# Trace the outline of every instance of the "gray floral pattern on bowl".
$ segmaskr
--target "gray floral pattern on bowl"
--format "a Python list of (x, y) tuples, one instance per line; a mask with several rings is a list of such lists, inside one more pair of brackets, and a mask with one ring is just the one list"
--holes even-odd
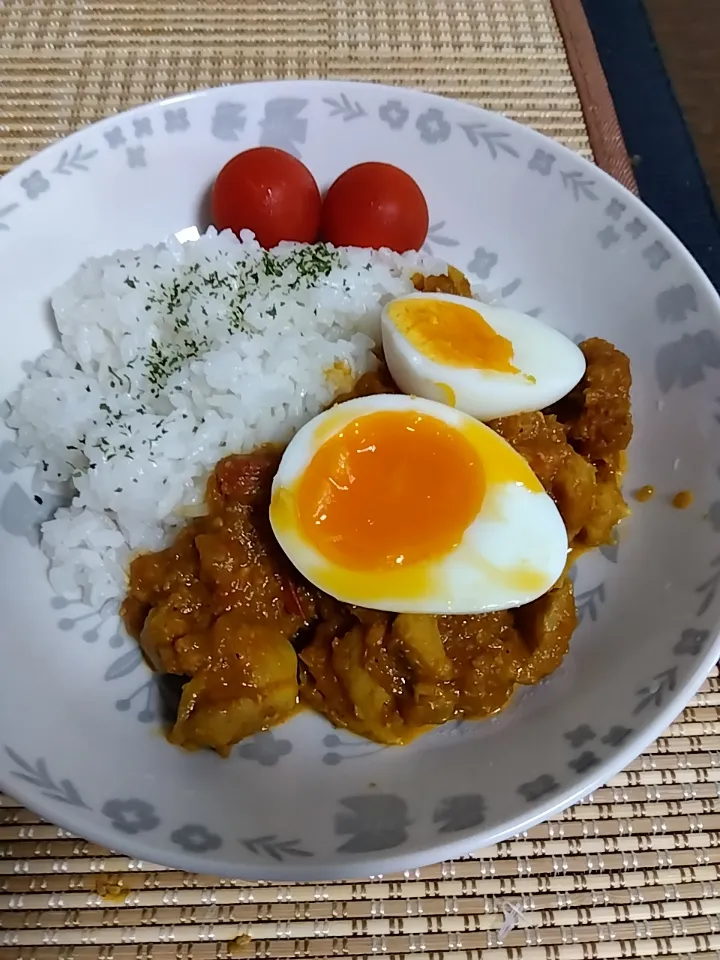
[(408, 805), (405, 800), (396, 795), (385, 794), (368, 794), (343, 798), (340, 802), (341, 810), (335, 817), (335, 832), (341, 837), (346, 837), (339, 846), (338, 850), (349, 853), (368, 853), (391, 849), (399, 846), (407, 840), (409, 828), (412, 822), (408, 813)]
[(512, 142), (512, 138), (509, 132), (488, 129), (488, 125), (484, 123), (474, 122), (460, 125), (471, 145), (477, 148), (481, 143), (486, 146), (492, 160), (497, 160), (501, 153), (516, 159), (520, 156)]
[(89, 168), (88, 164), (97, 154), (98, 150), (91, 150), (83, 151), (82, 144), (78, 144), (73, 151), (63, 151), (53, 172), (69, 176), (76, 172), (88, 172)]
[(459, 242), (445, 233), (446, 225), (445, 221), (440, 221), (430, 224), (426, 240), (423, 246), (423, 251), (429, 253), (434, 253), (434, 247), (449, 248), (457, 247)]
[(244, 759), (252, 760), (263, 766), (273, 767), (284, 757), (292, 751), (292, 741), (278, 737), (270, 730), (255, 735), (246, 739), (239, 744), (235, 751), (237, 756)]
[(217, 104), (211, 123), (211, 132), (213, 137), (223, 141), (237, 141), (244, 130), (247, 122), (244, 103), (224, 101)]
[(312, 853), (301, 846), (301, 841), (296, 839), (285, 840), (273, 835), (268, 835), (240, 841), (246, 850), (255, 856), (267, 858), (277, 861), (285, 861), (288, 859), (313, 857)]
[(430, 108), (418, 117), (416, 123), (416, 127), (420, 134), (421, 140), (427, 144), (435, 144), (444, 142), (450, 138), (452, 128), (445, 118), (443, 111), (436, 108)]
[(170, 841), (187, 851), (193, 853), (205, 853), (217, 850), (222, 846), (222, 838), (217, 834), (211, 831), (206, 826), (195, 824), (187, 824), (171, 832)]
[(106, 801), (102, 808), (103, 815), (108, 818), (115, 829), (125, 834), (134, 834), (153, 830), (161, 823), (153, 805), (147, 801), (135, 798), (127, 799), (113, 799)]
[(5, 231), (10, 229), (10, 228), (5, 219), (12, 214), (18, 207), (18, 203), (11, 203), (0, 208), (0, 231)]
[(296, 156), (300, 157), (300, 147), (305, 143), (307, 134), (308, 120), (302, 115), (308, 105), (308, 100), (304, 98), (290, 97), (280, 97), (268, 101), (265, 105), (264, 115), (260, 123), (260, 144), (279, 148)]
[(339, 117), (345, 122), (357, 120), (368, 115), (358, 100), (351, 101), (346, 93), (342, 93), (336, 98), (330, 97), (324, 98), (324, 102), (330, 107), (330, 117)]
[(485, 819), (487, 805), (484, 796), (479, 794), (467, 794), (444, 798), (437, 807), (433, 815), (433, 821), (438, 824), (438, 832), (443, 833), (452, 833), (470, 829), (480, 826)]
[(68, 779), (55, 780), (50, 774), (47, 761), (42, 757), (33, 762), (25, 759), (10, 747), (5, 745), (5, 752), (9, 758), (14, 768), (12, 772), (13, 776), (39, 789), (44, 796), (56, 801), (78, 807), (89, 809), (74, 784)]
[(410, 111), (404, 106), (402, 102), (396, 99), (390, 99), (378, 109), (378, 115), (381, 121), (385, 123), (393, 130), (399, 130), (403, 128), (407, 121), (410, 115)]

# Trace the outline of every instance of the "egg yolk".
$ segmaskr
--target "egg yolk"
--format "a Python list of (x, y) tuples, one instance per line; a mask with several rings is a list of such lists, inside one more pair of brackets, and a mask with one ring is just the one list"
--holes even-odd
[(297, 516), (305, 536), (320, 554), (347, 569), (360, 570), (395, 569), (441, 556), (456, 548), (481, 507), (485, 490), (485, 476), (479, 452), (460, 431), (440, 420), (414, 411), (381, 411), (360, 417), (326, 440), (315, 453), (299, 481), (296, 500)]
[(514, 374), (521, 372), (511, 363), (514, 353), (511, 341), (497, 333), (487, 322), (478, 310), (452, 301), (433, 299), (413, 298), (391, 302), (387, 309), (389, 318), (401, 334), (420, 352), (429, 359), (441, 364), (457, 367), (476, 368)]

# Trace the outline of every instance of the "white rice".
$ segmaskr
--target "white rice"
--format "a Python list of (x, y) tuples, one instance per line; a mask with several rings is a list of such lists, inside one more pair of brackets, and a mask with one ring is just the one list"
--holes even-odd
[(382, 303), (413, 288), (410, 277), (419, 267), (430, 273), (446, 272), (446, 265), (417, 255), (285, 244), (266, 254), (248, 232), (240, 237), (210, 230), (203, 238), (182, 244), (174, 239), (162, 245), (88, 261), (52, 298), (61, 343), (38, 359), (34, 370), (9, 399), (8, 425), (17, 430), (20, 449), (46, 486), (65, 485), (73, 500), (42, 527), (42, 546), (49, 560), (49, 582), (57, 593), (97, 605), (124, 594), (128, 561), (135, 552), (163, 547), (176, 526), (202, 509), (205, 481), (219, 459), (230, 453), (248, 451), (265, 442), (286, 442), (298, 427), (322, 410), (339, 390), (373, 367)]

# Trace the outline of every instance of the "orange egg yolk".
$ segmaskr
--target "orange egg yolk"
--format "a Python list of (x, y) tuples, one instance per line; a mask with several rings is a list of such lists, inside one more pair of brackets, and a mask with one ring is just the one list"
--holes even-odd
[(441, 420), (412, 411), (380, 411), (357, 418), (327, 440), (318, 449), (299, 480), (296, 503), (297, 515), (305, 536), (322, 555), (346, 569), (365, 570), (395, 569), (446, 554), (459, 545), (465, 532), (480, 510), (485, 490), (485, 476), (479, 452), (461, 432)]
[(478, 310), (455, 302), (436, 299), (412, 298), (392, 302), (388, 307), (388, 317), (401, 334), (420, 352), (429, 359), (441, 364), (457, 367), (475, 368), (513, 374), (521, 372), (511, 362), (515, 353), (511, 341), (497, 333), (487, 322)]

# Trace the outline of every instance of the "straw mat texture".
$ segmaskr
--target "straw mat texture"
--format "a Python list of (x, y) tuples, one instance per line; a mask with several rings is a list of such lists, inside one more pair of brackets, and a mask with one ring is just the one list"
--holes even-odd
[(525, 122), (587, 154), (588, 144), (585, 122), (549, 0), (202, 0), (5, 0), (0, 5), (0, 173), (53, 140), (111, 113), (160, 97), (224, 83), (273, 78), (348, 78), (419, 87), (442, 94), (467, 99)]
[[(522, 960), (568, 960), (665, 955), (707, 960), (720, 957), (720, 683), (715, 672), (691, 706), (652, 748), (612, 782), (562, 818), (467, 859), (369, 881), (290, 886), (224, 881), (179, 873), (111, 854), (42, 822), (8, 797), (0, 797), (0, 959), (5, 960), (200, 960), (235, 957), (418, 957), (424, 960), (487, 958)], [(264, 78), (319, 77), (351, 78), (420, 87), (502, 111), (590, 156), (588, 130), (550, 0), (121, 0), (0, 0), (0, 174), (53, 140), (106, 115), (155, 98), (216, 84)], [(574, 69), (586, 77), (580, 84), (592, 137), (598, 108), (608, 124), (608, 113), (576, 4), (563, 0), (557, 4)], [(618, 139), (613, 164), (627, 164)]]

